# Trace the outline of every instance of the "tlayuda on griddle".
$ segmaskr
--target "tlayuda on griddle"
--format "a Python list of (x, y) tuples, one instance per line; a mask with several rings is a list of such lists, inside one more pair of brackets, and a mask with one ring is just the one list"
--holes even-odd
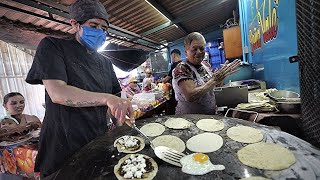
[(114, 145), (114, 147), (117, 147), (117, 149), (119, 152), (130, 153), (135, 153), (140, 151), (145, 147), (145, 143), (143, 139), (139, 137), (135, 136), (131, 136), (125, 135), (127, 136), (123, 136), (115, 140)]

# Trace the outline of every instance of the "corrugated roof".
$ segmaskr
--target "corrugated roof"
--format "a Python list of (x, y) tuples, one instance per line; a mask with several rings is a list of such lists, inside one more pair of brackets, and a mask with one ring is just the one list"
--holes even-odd
[(171, 13), (173, 17), (177, 18), (195, 9), (200, 6), (207, 6), (205, 5), (212, 3), (210, 2), (214, 2), (214, 0), (186, 0), (188, 1), (180, 0), (175, 1), (169, 0), (159, 0), (158, 2), (164, 7)]
[[(199, 31), (213, 26), (222, 24), (228, 19), (232, 17), (232, 11), (236, 9), (237, 0), (148, 0), (101, 0), (110, 15), (110, 23), (114, 26), (124, 29), (131, 35), (118, 33), (116, 28), (113, 32), (117, 37), (122, 36), (126, 36), (127, 41), (121, 41), (119, 38), (111, 40), (111, 42), (130, 47), (140, 48), (146, 50), (152, 50), (151, 46), (159, 46), (151, 41), (162, 42), (171, 42), (185, 36), (189, 33), (195, 31)], [(0, 6), (0, 21), (12, 23), (15, 28), (19, 28), (23, 30), (27, 28), (30, 32), (33, 27), (39, 33), (47, 32), (47, 29), (54, 31), (56, 36), (72, 33), (73, 31), (70, 25), (58, 23), (56, 19), (65, 23), (69, 23), (69, 19), (58, 15), (53, 14), (54, 21), (37, 17)], [(48, 17), (48, 12), (40, 9), (19, 3), (14, 0), (0, 0), (0, 3)], [(65, 11), (68, 9), (66, 5), (70, 4), (75, 0), (27, 0), (34, 2), (40, 2), (48, 4), (54, 8)], [(4, 35), (0, 35), (0, 39), (11, 42), (8, 32), (11, 27), (11, 23), (6, 25), (0, 25), (0, 34), (2, 31)], [(170, 21), (155, 9), (146, 1), (159, 6), (171, 17), (172, 24), (167, 25)], [(34, 41), (40, 39), (41, 35), (37, 34), (37, 37), (31, 37), (32, 33), (26, 33), (30, 35), (30, 42), (34, 43)], [(150, 39), (139, 40), (139, 34), (145, 34), (145, 37)], [(18, 26), (13, 22), (20, 22), (25, 23), (25, 27)], [(45, 34), (50, 34), (53, 32), (49, 31)], [(13, 38), (15, 42), (19, 40)], [(19, 42), (22, 44), (27, 42)], [(177, 25), (171, 25), (174, 23)]]
[(162, 24), (169, 21), (159, 13), (151, 6), (144, 0), (123, 0), (121, 1), (102, 1), (110, 15), (110, 23), (116, 26), (118, 26), (132, 32), (141, 33), (149, 29)]
[[(72, 29), (71, 26), (65, 25), (47, 20), (37, 17), (25, 14), (25, 13), (14, 11), (8, 9), (2, 8), (0, 8), (0, 17), (5, 17), (11, 20), (15, 21), (19, 21), (25, 23), (30, 23), (37, 26), (41, 26), (47, 28), (52, 28), (55, 30), (59, 30), (59, 31), (72, 33)], [(48, 16), (48, 13), (44, 11), (28, 6), (24, 5), (14, 2), (6, 0), (5, 0), (1, 3), (11, 6), (28, 11), (41, 15)], [(63, 21), (67, 23), (69, 23), (69, 19), (64, 18), (57, 16), (55, 16), (58, 20)]]
[(159, 42), (165, 41), (170, 42), (185, 36), (186, 34), (180, 29), (175, 25), (172, 25), (168, 27), (156, 32), (146, 36), (147, 37), (151, 39), (153, 39)]
[(236, 3), (235, 5), (232, 1), (227, 1), (227, 2), (219, 4), (220, 5), (214, 6), (216, 7), (214, 11), (210, 11), (201, 13), (201, 16), (190, 21), (186, 21), (182, 23), (187, 29), (191, 29), (194, 31), (201, 31), (201, 30), (209, 27), (215, 25), (219, 25), (224, 24), (227, 19), (229, 19), (236, 7)]

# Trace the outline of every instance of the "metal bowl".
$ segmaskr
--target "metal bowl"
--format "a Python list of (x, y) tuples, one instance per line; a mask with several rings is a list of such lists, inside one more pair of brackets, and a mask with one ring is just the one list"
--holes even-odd
[(260, 83), (256, 81), (252, 80), (245, 80), (241, 81), (236, 81), (230, 82), (224, 86), (232, 87), (241, 86), (248, 86), (248, 90), (250, 90), (259, 89), (260, 87)]
[(278, 102), (300, 102), (300, 95), (297, 93), (290, 91), (283, 90), (279, 90), (277, 91), (276, 91), (269, 93), (269, 97), (274, 100)]
[(282, 113), (287, 114), (300, 114), (301, 112), (301, 103), (299, 102), (277, 102), (276, 105), (277, 109)]

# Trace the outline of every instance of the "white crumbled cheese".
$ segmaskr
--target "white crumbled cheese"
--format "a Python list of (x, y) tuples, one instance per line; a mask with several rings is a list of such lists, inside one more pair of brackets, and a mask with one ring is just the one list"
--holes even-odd
[(129, 159), (125, 160), (125, 165), (121, 167), (124, 172), (124, 178), (132, 179), (135, 178), (142, 178), (143, 174), (147, 171), (144, 169), (146, 166), (146, 161), (143, 157), (143, 155), (132, 155), (134, 154), (130, 155)]
[(124, 140), (122, 139), (120, 139), (118, 140), (119, 144), (124, 144)]
[(138, 168), (140, 169), (144, 169), (146, 166), (145, 162), (140, 163), (142, 164), (138, 164)]
[(132, 178), (133, 177), (133, 173), (130, 171), (129, 171), (124, 174), (124, 178)]
[(126, 148), (130, 148), (136, 146), (138, 144), (138, 140), (131, 136), (124, 136), (122, 137), (118, 140), (118, 142), (119, 144), (124, 146)]
[(143, 173), (140, 171), (136, 171), (134, 174), (135, 177), (137, 178), (141, 178)]

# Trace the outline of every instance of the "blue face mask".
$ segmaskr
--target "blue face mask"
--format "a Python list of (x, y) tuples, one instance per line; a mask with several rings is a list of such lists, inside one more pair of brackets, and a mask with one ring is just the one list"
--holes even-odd
[(96, 50), (103, 45), (106, 39), (106, 34), (103, 30), (89, 27), (85, 26), (81, 26), (81, 27), (83, 31), (82, 36), (81, 34), (80, 39), (81, 43), (91, 50)]

